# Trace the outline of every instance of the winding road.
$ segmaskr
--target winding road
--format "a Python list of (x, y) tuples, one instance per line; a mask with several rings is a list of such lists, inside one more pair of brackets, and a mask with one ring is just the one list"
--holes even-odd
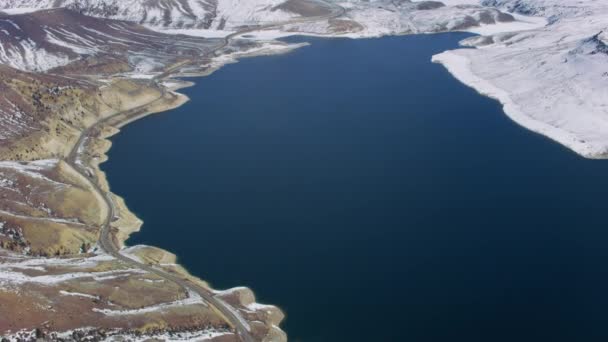
[[(128, 119), (144, 114), (148, 108), (165, 99), (167, 91), (163, 89), (159, 97), (141, 106), (104, 118), (82, 132), (78, 141), (64, 160), (86, 179), (90, 180), (94, 189), (104, 200), (109, 210), (101, 229), (100, 237), (98, 243), (100, 248), (117, 259), (133, 267), (146, 271), (196, 293), (202, 297), (212, 309), (225, 318), (226, 321), (235, 331), (242, 342), (255, 342), (247, 323), (238, 313), (235, 309), (221, 299), (216, 297), (215, 293), (189, 280), (160, 269), (137, 261), (122, 254), (113, 237), (111, 225), (116, 216), (116, 209), (112, 199), (111, 193), (107, 192), (100, 187), (98, 180), (91, 176), (85, 167), (78, 163), (79, 154), (86, 149), (86, 143), (88, 139), (98, 137), (101, 132), (100, 128), (119, 115), (124, 116)], [(302, 17), (287, 21), (252, 27), (237, 31), (223, 38), (221, 43), (209, 50), (206, 55), (212, 56), (229, 45), (233, 39), (243, 34), (291, 24), (328, 20), (343, 16), (346, 10), (340, 6), (326, 3), (332, 9), (330, 14), (313, 17)], [(154, 81), (165, 79), (192, 61), (178, 64), (169, 68), (155, 77)]]

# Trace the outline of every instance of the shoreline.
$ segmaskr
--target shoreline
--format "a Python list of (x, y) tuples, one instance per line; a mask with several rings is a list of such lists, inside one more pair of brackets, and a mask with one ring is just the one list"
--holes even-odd
[(512, 121), (522, 128), (541, 135), (565, 147), (579, 156), (588, 159), (605, 159), (605, 152), (599, 150), (588, 144), (569, 132), (535, 119), (530, 116), (525, 114), (520, 105), (511, 99), (510, 93), (496, 86), (489, 81), (476, 75), (470, 65), (470, 59), (454, 52), (458, 50), (450, 50), (432, 56), (432, 62), (443, 65), (449, 73), (457, 80), (468, 87), (472, 88), (481, 95), (497, 101), (501, 104), (504, 114)]
[[(197, 72), (187, 73), (188, 65), (180, 65), (182, 70), (173, 68), (161, 73), (158, 78), (164, 96), (141, 106), (100, 119), (81, 133), (85, 137), (89, 134), (91, 129), (99, 128), (99, 132), (89, 137), (97, 143), (91, 144), (81, 138), (76, 145), (77, 151), (76, 161), (79, 155), (99, 155), (84, 162), (81, 166), (91, 169), (96, 176), (93, 182), (101, 189), (103, 197), (107, 197), (111, 213), (120, 220), (111, 226), (123, 228), (111, 233), (117, 240), (118, 253), (129, 258), (128, 250), (146, 246), (141, 245), (129, 246), (125, 244), (130, 234), (139, 230), (144, 223), (128, 209), (124, 199), (111, 192), (111, 186), (106, 178), (105, 172), (101, 170), (100, 164), (108, 160), (107, 152), (111, 149), (112, 145), (111, 137), (120, 132), (122, 127), (153, 114), (163, 113), (180, 107), (189, 101), (188, 96), (177, 92), (181, 89), (192, 86), (193, 82), (175, 79), (181, 77), (203, 77), (208, 76), (226, 65), (238, 62), (240, 58), (284, 54), (309, 44), (307, 43), (293, 44), (283, 43), (279, 45), (265, 45), (271, 42), (263, 41), (261, 46), (250, 51), (238, 52), (214, 57), (205, 72)], [(240, 291), (247, 292), (243, 295), (238, 293), (239, 301), (245, 296), (247, 304), (239, 303), (246, 307), (263, 307), (278, 311), (276, 315), (279, 319), (275, 322), (271, 322), (271, 331), (277, 334), (280, 340), (287, 339), (286, 334), (280, 329), (279, 325), (285, 314), (276, 306), (268, 306), (256, 303), (252, 289), (240, 287), (223, 291), (216, 291), (201, 279), (191, 274), (176, 261), (176, 266), (184, 269), (187, 279), (192, 280), (197, 284), (202, 284), (209, 290), (216, 294)], [(248, 322), (241, 315), (238, 309), (221, 299), (217, 299), (221, 305), (219, 307), (208, 301), (213, 308), (222, 308), (229, 311), (215, 310), (234, 328), (235, 321), (227, 318), (226, 313), (246, 327)], [(296, 35), (329, 38), (359, 39), (364, 38), (371, 39), (377, 36), (320, 36), (312, 34), (301, 33)], [(451, 74), (462, 82), (470, 86), (467, 82), (460, 79), (466, 77), (457, 75), (459, 70), (453, 71), (436, 56), (432, 57), (432, 62), (444, 64)], [(112, 256), (112, 251), (103, 247), (103, 233), (98, 245)], [(492, 92), (485, 93), (478, 90), (481, 95), (496, 98)], [(236, 32), (228, 38), (224, 38), (224, 45), (228, 44), (230, 38), (238, 36)], [(167, 100), (165, 94), (174, 97), (171, 101)], [(160, 249), (164, 253), (171, 254), (171, 252)], [(505, 113), (509, 114), (505, 104)], [(439, 55), (451, 53), (447, 51)], [(79, 170), (75, 162), (73, 166)], [(239, 336), (239, 330), (235, 329)], [(82, 144), (82, 149), (78, 146)]]
[[(105, 172), (99, 166), (109, 159), (107, 153), (112, 147), (111, 137), (119, 133), (120, 128), (151, 115), (163, 113), (177, 108), (188, 102), (188, 96), (174, 92), (178, 100), (177, 104), (166, 104), (151, 110), (143, 109), (141, 113), (125, 117), (125, 113), (119, 113), (98, 122), (93, 126), (102, 125), (100, 132), (94, 139), (102, 142), (101, 146), (92, 146), (88, 143), (83, 144), (79, 152), (80, 155), (99, 155), (100, 157), (81, 163), (84, 167), (92, 170), (95, 175), (90, 182), (101, 190), (101, 196), (108, 200), (109, 211), (116, 221), (110, 223), (112, 232), (108, 232), (110, 239), (115, 241), (118, 255), (114, 255), (104, 244), (103, 230), (96, 248), (100, 248), (102, 252), (124, 262), (133, 262), (144, 265), (132, 251), (137, 250), (155, 250), (166, 257), (174, 254), (169, 251), (152, 246), (141, 245), (127, 246), (126, 242), (132, 233), (139, 231), (143, 225), (143, 221), (130, 211), (125, 199), (113, 193)], [(181, 286), (186, 290), (221, 295), (227, 293), (233, 289), (223, 290), (213, 289), (206, 281), (191, 273), (180, 264), (176, 258), (175, 264), (157, 264), (156, 267), (147, 266), (144, 270), (158, 275), (168, 272), (176, 274), (168, 279)], [(254, 341), (249, 337), (249, 329), (243, 333), (230, 317), (237, 317), (237, 321), (244, 326), (248, 327), (248, 323), (241, 315), (239, 310), (220, 298), (213, 298), (213, 300), (205, 300), (206, 304), (212, 308), (218, 316), (234, 329), (234, 335), (242, 337), (243, 341)], [(287, 341), (286, 335), (279, 327), (280, 321), (270, 325), (268, 328), (279, 330), (275, 333), (284, 338), (276, 341)], [(278, 315), (282, 321), (284, 314), (279, 308), (268, 305), (278, 311)], [(184, 286), (180, 280), (183, 279), (188, 285)], [(71, 165), (78, 171), (76, 165)]]
[[(132, 233), (139, 231), (144, 222), (129, 210), (124, 199), (111, 192), (111, 186), (107, 180), (104, 171), (98, 166), (109, 159), (106, 153), (112, 148), (111, 137), (119, 133), (122, 127), (153, 114), (158, 114), (176, 109), (190, 101), (188, 96), (177, 91), (193, 86), (196, 81), (185, 81), (179, 77), (198, 78), (209, 76), (221, 68), (230, 64), (237, 63), (243, 58), (285, 54), (301, 47), (309, 45), (308, 43), (292, 44), (286, 44), (278, 49), (263, 47), (253, 51), (223, 55), (212, 60), (210, 68), (202, 72), (181, 72), (177, 70), (175, 75), (166, 73), (161, 80), (166, 84), (161, 85), (172, 95), (176, 97), (176, 102), (169, 104), (165, 103), (158, 108), (145, 108), (142, 112), (125, 116), (125, 113), (119, 113), (99, 121), (112, 128), (112, 132), (105, 134), (99, 138), (107, 142), (104, 151), (89, 150), (89, 145), (85, 144), (83, 153), (100, 153), (103, 157), (96, 161), (95, 165), (91, 165), (103, 186), (118, 204), (118, 215), (121, 219), (125, 217), (131, 218), (131, 228), (122, 234), (120, 241), (121, 252), (136, 248), (151, 247), (142, 245), (127, 246), (125, 243)], [(233, 289), (218, 291), (209, 286), (209, 289), (215, 293), (238, 291), (246, 291), (248, 296), (253, 298), (251, 305), (256, 306), (269, 307), (279, 311), (279, 315), (283, 320), (284, 314), (277, 306), (260, 304), (255, 302), (255, 295), (251, 289), (239, 286)], [(300, 34), (298, 35), (326, 38), (360, 39), (365, 38), (371, 39), (376, 37), (323, 36)], [(184, 268), (189, 277), (208, 286), (207, 282), (193, 275)], [(451, 70), (446, 66), (451, 75), (459, 80), (458, 71)], [(443, 64), (436, 54), (430, 61)], [(279, 321), (272, 325), (281, 333), (285, 334), (280, 328)], [(481, 95), (495, 98), (492, 94), (479, 91)], [(176, 258), (176, 266), (183, 267)], [(233, 308), (235, 316), (239, 316), (238, 311)], [(171, 255), (170, 251), (160, 250)], [(451, 53), (446, 51), (439, 55)]]
[[(138, 245), (128, 246), (126, 242), (132, 233), (139, 231), (143, 225), (143, 221), (130, 211), (126, 203), (126, 199), (113, 193), (105, 172), (99, 166), (109, 159), (107, 153), (112, 147), (111, 137), (119, 133), (122, 127), (152, 115), (164, 113), (178, 108), (189, 102), (190, 97), (177, 91), (193, 86), (196, 82), (179, 79), (179, 77), (200, 78), (208, 76), (224, 66), (238, 62), (242, 58), (272, 55), (285, 54), (308, 44), (302, 44), (285, 44), (279, 49), (262, 48), (255, 51), (225, 55), (221, 61), (204, 72), (198, 73), (185, 73), (167, 74), (161, 79), (163, 87), (169, 96), (173, 96), (173, 100), (168, 102), (166, 98), (162, 97), (154, 100), (140, 107), (117, 113), (99, 120), (86, 130), (82, 132), (83, 136), (73, 148), (76, 152), (73, 167), (78, 172), (80, 166), (94, 173), (93, 179), (89, 179), (91, 183), (95, 183), (103, 193), (111, 202), (110, 211), (117, 211), (112, 215), (119, 220), (112, 223), (112, 227), (117, 227), (113, 233), (119, 248), (118, 252), (135, 262), (139, 262), (135, 256), (131, 254), (131, 250), (146, 249), (154, 249), (167, 256), (173, 256), (171, 252), (154, 246)], [(273, 341), (287, 341), (287, 334), (280, 328), (280, 324), (286, 315), (279, 307), (256, 302), (255, 295), (250, 288), (237, 285), (233, 288), (222, 290), (215, 289), (205, 280), (189, 272), (176, 258), (170, 269), (179, 274), (196, 287), (204, 288), (215, 296), (220, 297), (215, 299), (230, 312), (230, 316), (236, 317), (241, 324), (248, 327), (248, 322), (240, 312), (244, 308), (250, 311), (259, 312), (264, 312), (268, 318), (269, 336), (273, 336)], [(220, 310), (215, 310), (229, 325), (233, 326), (232, 321)], [(236, 300), (239, 307), (235, 307), (227, 302), (223, 297), (227, 297), (231, 302)], [(95, 135), (87, 136), (89, 131), (95, 128), (99, 128)], [(80, 160), (82, 156), (87, 156), (87, 160)], [(209, 303), (214, 308), (218, 308), (213, 303)], [(98, 242), (98, 246), (107, 252)], [(237, 335), (241, 335), (236, 329)]]
[[(188, 102), (188, 97), (176, 91), (193, 84), (190, 82), (176, 81), (175, 77), (195, 76), (202, 77), (207, 76), (227, 64), (238, 62), (238, 58), (287, 53), (306, 44), (291, 44), (275, 41), (264, 41), (256, 48), (243, 52), (239, 51), (225, 55), (216, 56), (216, 52), (226, 48), (234, 38), (244, 34), (262, 29), (286, 25), (289, 21), (256, 28), (237, 31), (223, 38), (221, 42), (206, 53), (214, 57), (202, 72), (183, 73), (183, 70), (191, 67), (194, 61), (184, 61), (178, 65), (166, 66), (163, 72), (152, 77), (153, 81), (171, 82), (174, 86), (159, 85), (160, 96), (142, 105), (109, 115), (94, 122), (81, 132), (75, 144), (64, 159), (77, 172), (89, 180), (94, 189), (103, 199), (109, 213), (100, 228), (100, 236), (95, 246), (116, 259), (158, 276), (202, 297), (208, 306), (232, 328), (235, 334), (242, 342), (254, 342), (253, 334), (262, 334), (263, 340), (271, 339), (278, 342), (287, 341), (287, 335), (279, 326), (286, 316), (277, 306), (260, 304), (256, 302), (254, 293), (248, 288), (241, 287), (220, 291), (214, 290), (204, 281), (193, 275), (176, 262), (177, 272), (158, 264), (158, 268), (149, 263), (142, 262), (128, 254), (125, 244), (130, 234), (141, 229), (143, 222), (130, 211), (122, 198), (112, 193), (110, 185), (99, 165), (109, 159), (107, 153), (112, 147), (111, 137), (119, 132), (121, 127), (152, 114), (164, 112), (174, 109)], [(339, 6), (326, 16), (295, 19), (290, 22), (305, 22), (330, 19), (342, 15), (345, 10)], [(166, 103), (166, 94), (173, 96), (170, 102)], [(170, 251), (158, 250), (167, 255), (171, 255)], [(158, 106), (157, 102), (165, 100)], [(204, 68), (204, 64), (196, 67)], [(89, 145), (94, 141), (93, 148)], [(80, 159), (86, 156), (87, 160)], [(262, 332), (259, 323), (263, 326)]]

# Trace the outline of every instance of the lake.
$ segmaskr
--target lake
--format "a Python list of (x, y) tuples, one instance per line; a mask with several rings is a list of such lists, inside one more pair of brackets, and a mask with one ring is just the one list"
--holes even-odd
[(196, 86), (183, 90), (193, 101), (178, 109), (135, 122), (114, 137), (109, 162), (103, 165), (114, 192), (125, 197), (128, 205), (145, 223), (141, 232), (132, 236), (128, 244), (149, 244), (175, 252), (190, 271), (218, 288), (251, 286), (260, 301), (280, 306), (288, 316), (282, 327), (293, 341), (309, 342), (326, 341), (494, 341), (607, 341), (608, 329), (608, 161), (585, 160), (565, 148), (510, 121), (496, 101), (484, 97), (455, 80), (442, 66), (430, 62), (432, 55), (453, 48), (469, 34), (451, 33), (361, 40), (293, 38), (313, 44), (286, 55), (252, 58), (225, 67), (208, 77), (196, 79)]

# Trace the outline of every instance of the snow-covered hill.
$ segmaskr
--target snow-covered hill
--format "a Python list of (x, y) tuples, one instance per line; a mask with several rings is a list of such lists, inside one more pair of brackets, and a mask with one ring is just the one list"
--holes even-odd
[(531, 16), (540, 16), (547, 17), (551, 23), (560, 19), (560, 18), (584, 16), (590, 14), (605, 2), (601, 0), (513, 0), (482, 0), (481, 3), (485, 6), (490, 6), (504, 9), (508, 11)]
[(435, 61), (443, 63), (457, 78), (481, 92), (499, 99), (505, 106), (506, 113), (518, 123), (553, 139), (588, 157), (608, 157), (608, 34), (608, 2), (588, 0), (487, 0), (483, 3), (498, 5), (511, 11), (547, 15), (551, 23), (543, 28), (513, 33), (501, 33), (486, 37), (477, 37), (466, 40), (465, 44), (479, 48), (447, 52), (434, 57)]
[(372, 2), (362, 1), (351, 1), (339, 4), (348, 10), (345, 16), (365, 27), (360, 33), (361, 36), (375, 36), (397, 34), (405, 34), (428, 33), (450, 31), (467, 30), (482, 26), (515, 21), (512, 16), (495, 9), (476, 5), (464, 5), (460, 3), (452, 4), (447, 0), (445, 4), (438, 1), (403, 1), (377, 0)]
[[(129, 1), (119, 0), (5, 0), (0, 3), (0, 9), (21, 9), (66, 7), (92, 16), (131, 21), (158, 28), (175, 29), (234, 30), (239, 27), (251, 25), (279, 22), (303, 16), (317, 16), (330, 13), (332, 4), (337, 4), (349, 10), (346, 19), (351, 19), (353, 23), (347, 23), (349, 28), (362, 27), (366, 29), (364, 35), (369, 36), (384, 34), (428, 32), (462, 29), (512, 20), (510, 16), (490, 8), (472, 5), (473, 0), (420, 1), (364, 0), (175, 0), (133, 0)], [(329, 34), (345, 31), (342, 25), (332, 25), (326, 22), (311, 26), (300, 25), (302, 31)]]
[(282, 6), (286, 0), (132, 0), (128, 1), (122, 0), (2, 0), (0, 4), (0, 8), (12, 9), (19, 8), (37, 8), (44, 9), (60, 7), (65, 7), (76, 10), (88, 15), (100, 17), (124, 20), (161, 27), (186, 28), (221, 29), (270, 21), (285, 20), (298, 14), (289, 11), (290, 6)]
[(201, 55), (207, 46), (205, 40), (182, 37), (178, 42), (169, 36), (147, 30), (135, 24), (91, 17), (65, 9), (53, 9), (17, 15), (0, 15), (0, 62), (17, 69), (28, 71), (45, 71), (65, 65), (76, 60), (93, 57), (98, 58), (106, 57), (121, 60), (135, 69), (152, 69), (159, 59), (168, 59), (176, 55)]

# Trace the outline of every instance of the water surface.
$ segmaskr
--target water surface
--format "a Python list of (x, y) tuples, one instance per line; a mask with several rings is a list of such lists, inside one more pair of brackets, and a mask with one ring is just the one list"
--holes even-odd
[(109, 162), (104, 165), (112, 187), (145, 222), (143, 230), (128, 242), (159, 246), (177, 254), (188, 269), (220, 288), (242, 285), (252, 287), (261, 301), (279, 305), (288, 316), (283, 326), (292, 341), (312, 342), (321, 341), (480, 341), (606, 341), (608, 337), (608, 202), (608, 162), (584, 160), (566, 149), (509, 121), (495, 101), (481, 96), (453, 79), (442, 66), (430, 63), (431, 55), (455, 47), (464, 34), (444, 34), (361, 40), (309, 40), (314, 44), (287, 55), (248, 59), (196, 81), (198, 85), (185, 91), (193, 100), (179, 109), (135, 122), (114, 138)]

